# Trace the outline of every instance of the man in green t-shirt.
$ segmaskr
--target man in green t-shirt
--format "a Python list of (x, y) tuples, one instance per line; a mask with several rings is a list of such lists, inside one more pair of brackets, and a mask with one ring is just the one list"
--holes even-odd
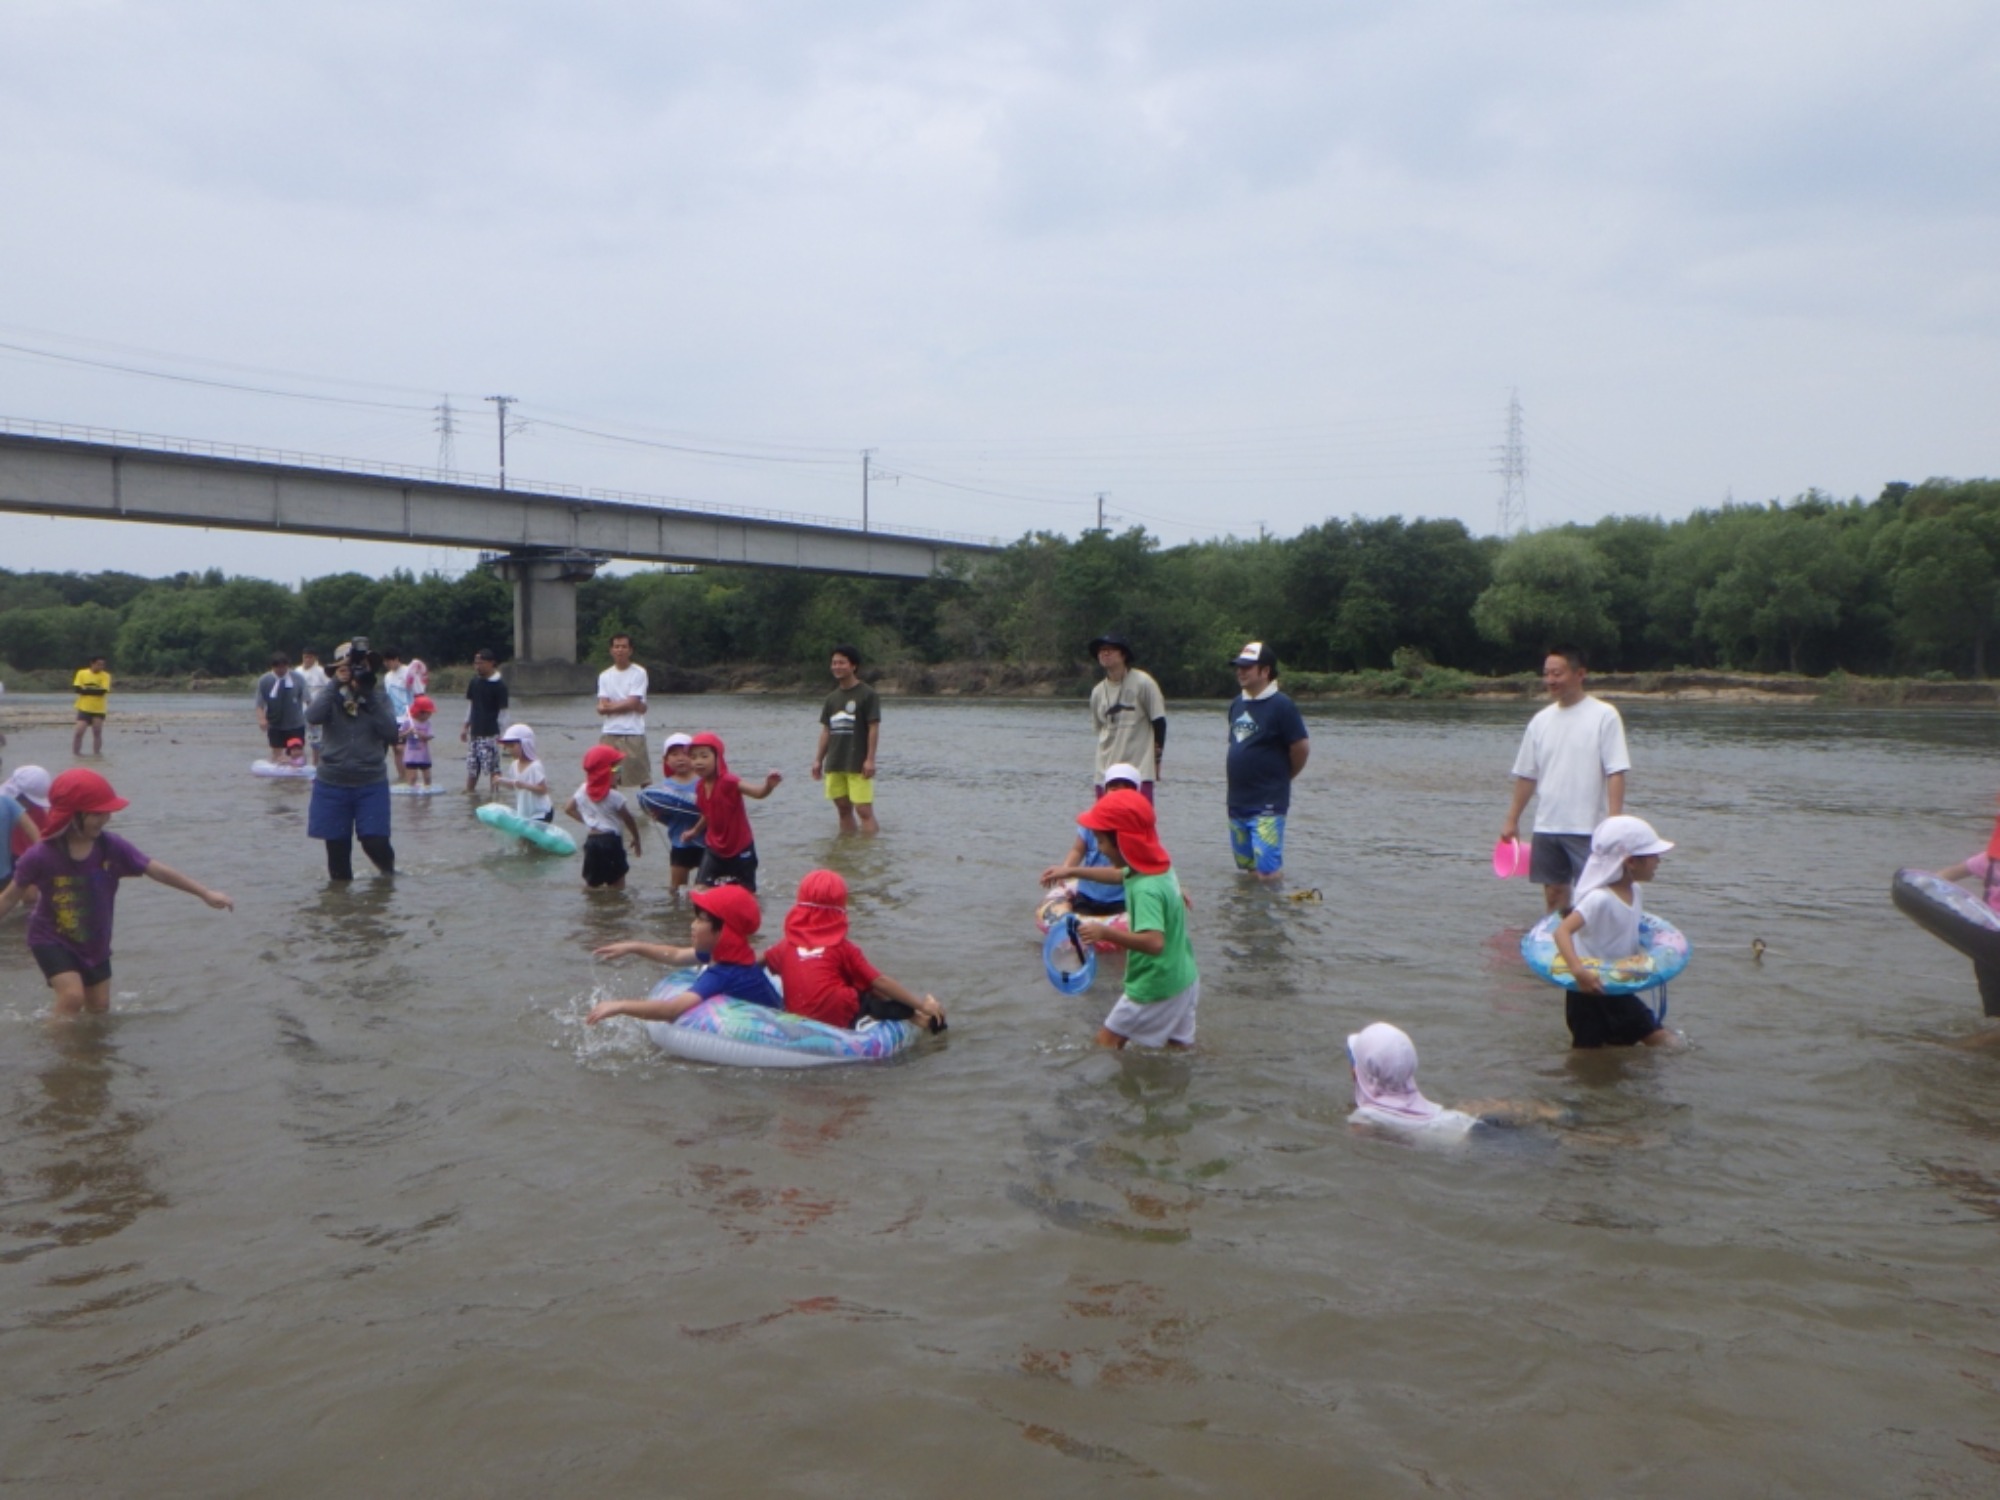
[(1186, 905), (1168, 854), (1159, 841), (1153, 805), (1139, 791), (1110, 790), (1076, 820), (1097, 834), (1100, 847), (1115, 869), (1093, 878), (1122, 879), (1127, 897), (1127, 927), (1117, 928), (1102, 920), (1079, 920), (1076, 936), (1085, 943), (1109, 942), (1129, 951), (1124, 991), (1096, 1034), (1098, 1045), (1121, 1049), (1129, 1043), (1183, 1050), (1195, 1041), (1199, 975), (1186, 925)]
[(834, 803), (842, 832), (860, 831), (871, 836), (879, 831), (874, 811), (874, 780), (880, 723), (879, 699), (874, 689), (859, 679), (860, 654), (857, 647), (844, 644), (834, 647), (829, 663), (837, 686), (825, 701), (820, 717), (821, 729), (810, 775), (816, 780), (824, 780), (826, 797)]

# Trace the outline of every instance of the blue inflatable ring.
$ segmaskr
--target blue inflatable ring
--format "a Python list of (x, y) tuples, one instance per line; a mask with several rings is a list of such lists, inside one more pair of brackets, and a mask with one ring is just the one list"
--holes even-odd
[[(1043, 945), (1043, 959), (1048, 979), (1060, 993), (1076, 994), (1087, 990), (1095, 980), (1097, 957), (1094, 948), (1083, 945), (1076, 935), (1077, 917), (1067, 916), (1051, 925)], [(1065, 968), (1058, 963), (1059, 956), (1066, 954), (1080, 959), (1079, 967)]]

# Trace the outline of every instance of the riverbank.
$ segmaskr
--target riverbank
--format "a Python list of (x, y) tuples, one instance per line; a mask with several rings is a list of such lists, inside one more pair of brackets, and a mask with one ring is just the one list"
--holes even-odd
[[(1923, 678), (1865, 678), (1837, 672), (1821, 677), (1700, 670), (1591, 674), (1590, 691), (1604, 698), (1723, 704), (1822, 704), (1853, 707), (2000, 706), (2000, 682)], [(1084, 698), (1096, 674), (1071, 663), (962, 662), (893, 664), (864, 674), (881, 694), (892, 697)], [(1525, 672), (1489, 679), (1425, 663), (1416, 669), (1334, 673), (1287, 672), (1281, 680), (1288, 694), (1301, 701), (1340, 699), (1438, 701), (1502, 698), (1537, 699), (1543, 691), (1539, 674)], [(747, 664), (708, 668), (651, 668), (654, 692), (662, 695), (819, 693), (826, 685), (823, 669), (768, 664)], [(220, 678), (198, 675), (167, 677), (115, 677), (116, 695), (254, 694), (257, 676)], [(67, 693), (68, 672), (20, 672), (4, 677), (10, 693)], [(433, 696), (459, 697), (472, 669), (459, 666), (433, 669), (429, 688)]]

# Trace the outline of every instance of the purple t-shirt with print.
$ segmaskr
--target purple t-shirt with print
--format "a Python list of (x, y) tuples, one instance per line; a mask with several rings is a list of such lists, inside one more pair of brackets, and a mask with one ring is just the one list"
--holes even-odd
[(17, 860), (13, 881), (24, 891), (35, 890), (39, 898), (27, 922), (28, 944), (52, 944), (64, 947), (86, 968), (102, 964), (110, 958), (113, 910), (118, 881), (145, 874), (151, 862), (148, 856), (117, 835), (103, 832), (82, 859), (74, 859), (68, 852), (67, 839), (61, 836), (39, 842)]
[(1980, 853), (1970, 857), (1964, 862), (1969, 875), (1982, 882), (1984, 899), (1991, 908), (2000, 912), (2000, 872), (1992, 871), (1992, 862), (1986, 854)]

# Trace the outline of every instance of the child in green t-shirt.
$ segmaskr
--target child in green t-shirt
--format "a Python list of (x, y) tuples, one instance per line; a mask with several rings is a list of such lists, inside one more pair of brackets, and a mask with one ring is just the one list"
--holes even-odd
[(1098, 1045), (1121, 1049), (1129, 1043), (1185, 1049), (1194, 1043), (1200, 980), (1186, 926), (1186, 905), (1168, 854), (1158, 839), (1154, 808), (1139, 791), (1108, 791), (1076, 821), (1098, 835), (1099, 846), (1114, 865), (1124, 867), (1128, 927), (1119, 930), (1100, 920), (1079, 920), (1077, 936), (1087, 943), (1108, 942), (1129, 951), (1124, 991), (1096, 1034)]

